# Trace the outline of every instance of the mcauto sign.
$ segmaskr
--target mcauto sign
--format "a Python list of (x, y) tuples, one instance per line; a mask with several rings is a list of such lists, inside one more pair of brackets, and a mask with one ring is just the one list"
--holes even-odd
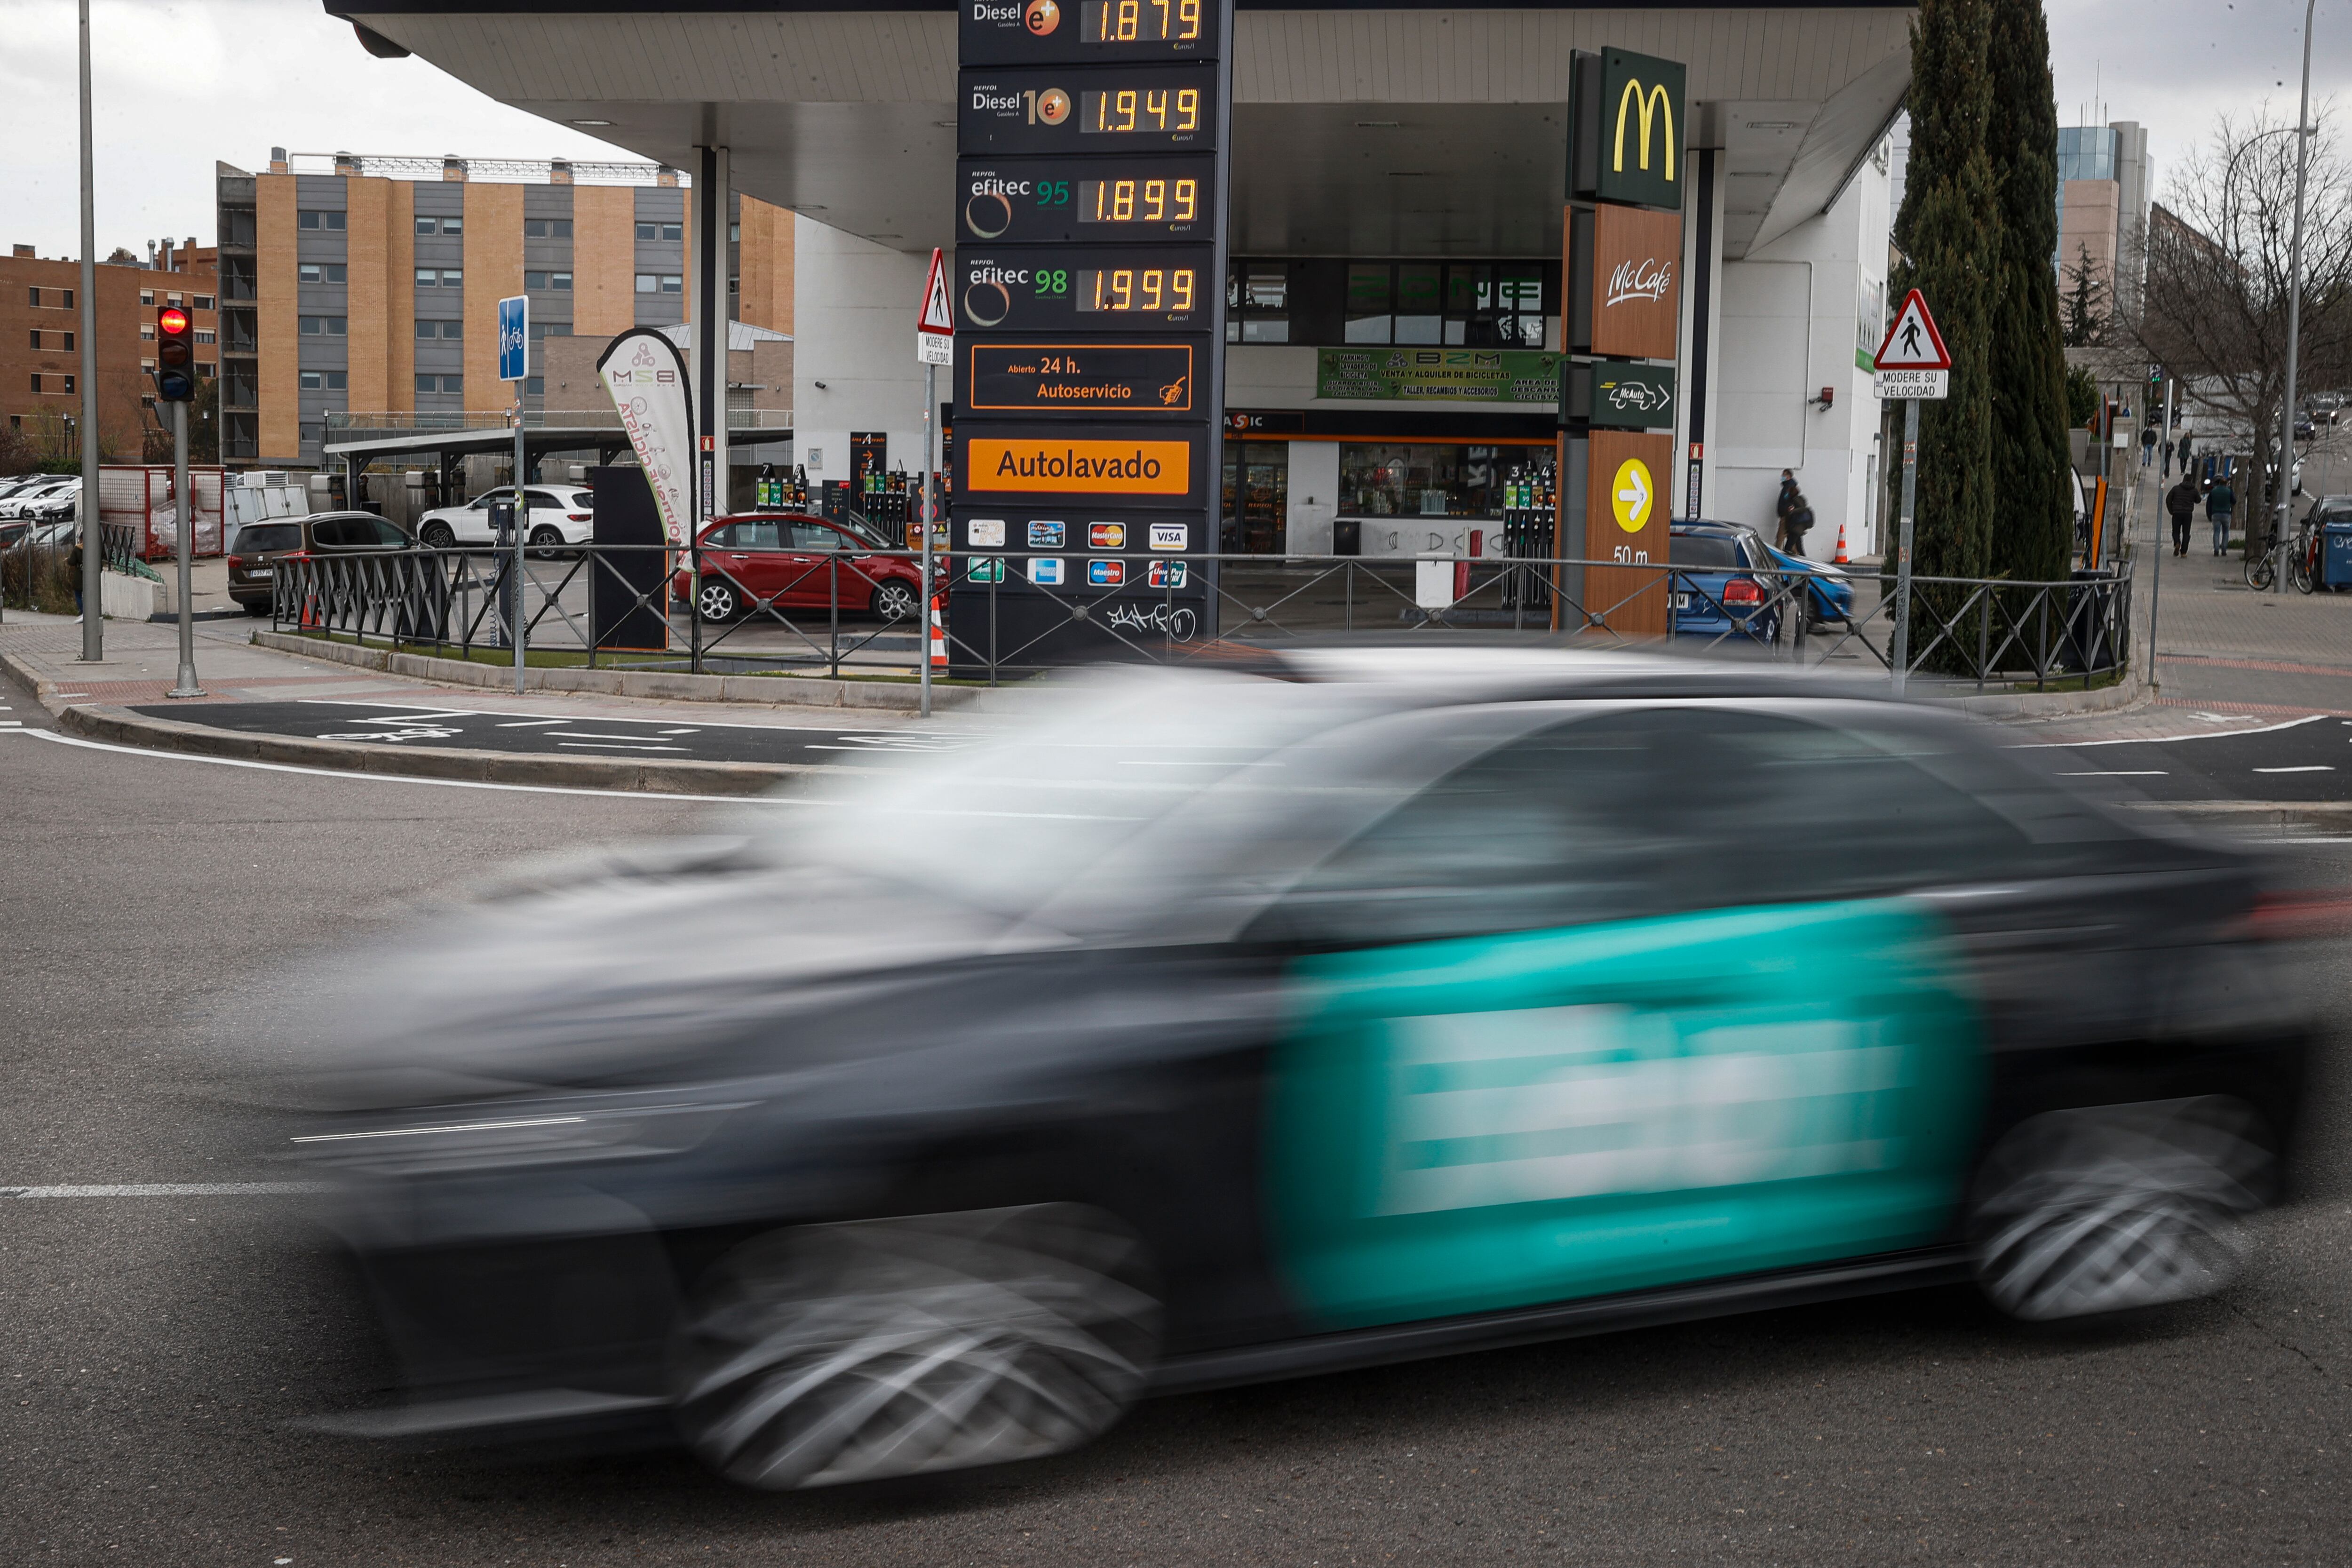
[(1231, 0), (960, 0), (956, 258), (948, 276), (956, 327), (954, 493), (949, 621), (950, 667), (964, 673), (1116, 658), (1162, 658), (1213, 634), (1217, 546), (1230, 118)]

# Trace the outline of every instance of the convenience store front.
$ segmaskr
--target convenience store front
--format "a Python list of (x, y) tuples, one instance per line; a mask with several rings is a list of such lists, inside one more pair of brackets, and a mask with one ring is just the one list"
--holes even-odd
[(1234, 262), (1229, 281), (1224, 549), (1234, 553), (1408, 558), (1434, 550), (1468, 557), (1501, 556), (1512, 536), (1528, 555), (1536, 508), (1549, 501), (1556, 426), (1559, 264), (1522, 260), (1241, 258)]

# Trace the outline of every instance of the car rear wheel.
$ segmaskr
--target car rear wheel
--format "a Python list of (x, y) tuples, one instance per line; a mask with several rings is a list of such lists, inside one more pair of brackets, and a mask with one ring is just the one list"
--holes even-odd
[(735, 618), (740, 606), (739, 596), (731, 585), (723, 582), (705, 582), (700, 587), (695, 600), (698, 612), (705, 622), (723, 622)]
[(919, 595), (913, 585), (896, 578), (888, 578), (878, 584), (872, 596), (870, 607), (874, 615), (883, 620), (892, 622), (911, 618), (917, 615), (919, 605)]
[(1968, 1230), (1979, 1284), (1993, 1303), (2013, 1317), (2037, 1322), (2118, 1311), (2212, 1294), (2236, 1279), (2251, 1248), (2248, 1218), (2272, 1200), (2275, 1167), (2250, 1107), (2223, 1096), (2051, 1111), (2027, 1120), (2003, 1136), (1987, 1157), (1975, 1185)]
[(812, 1488), (1038, 1458), (1070, 1449), (1106, 1431), (1140, 1392), (1160, 1347), (1160, 1310), (1141, 1242), (1107, 1213), (1076, 1204), (1051, 1204), (783, 1229), (760, 1237), (730, 1252), (694, 1292), (672, 1348), (671, 1387), (677, 1429), (698, 1458), (732, 1481), (765, 1489)]
[(436, 550), (447, 550), (456, 544), (455, 530), (445, 521), (433, 521), (425, 524), (420, 532), (420, 542), (426, 548)]
[(539, 558), (547, 559), (555, 557), (566, 541), (561, 530), (551, 525), (540, 525), (531, 529), (528, 536), (529, 544)]

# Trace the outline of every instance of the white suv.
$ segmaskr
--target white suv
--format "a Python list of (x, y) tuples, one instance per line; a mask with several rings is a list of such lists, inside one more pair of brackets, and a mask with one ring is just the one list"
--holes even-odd
[[(589, 543), (592, 534), (593, 493), (583, 488), (533, 485), (527, 487), (530, 512), (525, 542), (539, 548)], [(423, 515), (416, 532), (420, 544), (435, 549), (495, 543), (488, 508), (494, 500), (511, 499), (512, 487), (499, 487), (465, 505), (435, 509)]]

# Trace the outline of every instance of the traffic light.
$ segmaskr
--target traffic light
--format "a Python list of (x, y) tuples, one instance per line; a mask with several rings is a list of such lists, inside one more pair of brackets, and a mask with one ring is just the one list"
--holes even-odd
[(193, 356), (194, 341), (192, 318), (187, 310), (178, 306), (167, 306), (157, 312), (157, 367), (153, 374), (158, 401), (188, 402), (194, 398), (196, 380)]

